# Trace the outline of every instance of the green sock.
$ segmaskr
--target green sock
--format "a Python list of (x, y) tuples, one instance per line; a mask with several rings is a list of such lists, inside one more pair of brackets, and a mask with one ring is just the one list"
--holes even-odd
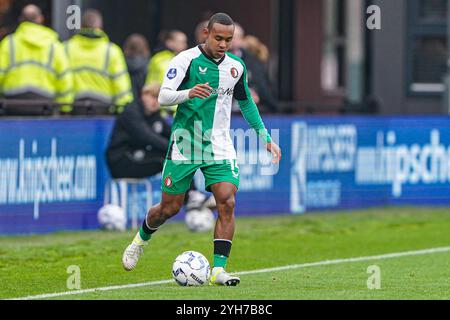
[(152, 236), (151, 234), (147, 234), (143, 229), (143, 227), (141, 227), (139, 233), (140, 236), (142, 240), (147, 241), (149, 241), (150, 240)]
[(228, 257), (227, 257), (223, 255), (218, 254), (214, 254), (214, 262), (213, 266), (216, 267), (221, 267), (225, 269), (227, 262)]

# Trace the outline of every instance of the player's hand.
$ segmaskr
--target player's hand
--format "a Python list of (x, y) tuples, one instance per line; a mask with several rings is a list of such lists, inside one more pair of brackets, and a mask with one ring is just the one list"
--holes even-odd
[(206, 84), (198, 84), (192, 88), (189, 92), (189, 97), (190, 99), (194, 98), (198, 98), (203, 99), (207, 98), (211, 95), (212, 87), (209, 86), (209, 83), (204, 83)]
[(273, 164), (277, 164), (281, 161), (282, 155), (281, 150), (279, 146), (273, 142), (271, 142), (266, 144), (266, 147), (269, 152), (271, 152), (273, 158), (272, 162)]

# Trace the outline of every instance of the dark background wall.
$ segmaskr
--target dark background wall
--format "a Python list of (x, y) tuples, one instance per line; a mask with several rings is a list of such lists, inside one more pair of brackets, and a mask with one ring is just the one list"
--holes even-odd
[(331, 105), (337, 105), (342, 103), (343, 96), (326, 94), (322, 89), (321, 82), (321, 70), (322, 48), (324, 39), (323, 20), (323, 5), (322, 1), (312, 0), (302, 0), (300, 1), (294, 1), (294, 19), (293, 42), (292, 49), (294, 53), (293, 66), (293, 97), (294, 101), (302, 101), (308, 103)]
[[(209, 18), (214, 12), (225, 12), (242, 25), (247, 33), (255, 35), (268, 45), (271, 50), (273, 46), (271, 7), (273, 0), (230, 0), (226, 1), (214, 0), (205, 1), (199, 0), (182, 1), (178, 0), (156, 0), (152, 1), (142, 0), (125, 1), (121, 0), (84, 0), (84, 8), (91, 7), (99, 9), (105, 14), (105, 29), (111, 36), (112, 40), (121, 45), (129, 34), (135, 32), (143, 33), (148, 39), (152, 47), (157, 45), (157, 36), (160, 30), (167, 29), (180, 29), (186, 33), (191, 43), (194, 44), (194, 31), (198, 22)], [(251, 13), (252, 19), (248, 18)]]
[[(135, 32), (144, 34), (149, 41), (152, 49), (157, 46), (158, 33), (164, 29), (180, 29), (187, 33), (192, 46), (194, 42), (194, 29), (198, 22), (208, 18), (212, 13), (220, 11), (227, 12), (244, 27), (247, 33), (257, 36), (268, 46), (271, 55), (270, 74), (274, 89), (280, 99), (286, 101), (293, 101), (297, 112), (304, 112), (302, 105), (322, 105), (339, 107), (345, 104), (345, 91), (330, 93), (323, 90), (321, 84), (321, 63), (324, 41), (324, 1), (320, 0), (195, 0), (184, 1), (180, 0), (76, 0), (86, 8), (93, 7), (102, 11), (105, 18), (105, 29), (115, 43), (122, 46), (126, 37)], [(381, 7), (382, 30), (367, 31), (365, 79), (367, 86), (365, 93), (379, 102), (379, 113), (384, 114), (438, 114), (443, 112), (443, 94), (412, 94), (408, 89), (408, 76), (411, 72), (411, 42), (409, 22), (411, 18), (408, 9), (415, 0), (364, 0), (366, 5), (375, 4)], [(7, 11), (2, 12), (0, 24), (0, 37), (12, 31), (17, 24), (16, 20), (22, 7), (28, 3), (36, 3), (43, 9), (48, 25), (52, 25), (52, 0), (1, 0), (10, 7)], [(56, 0), (69, 3), (73, 0)]]
[(153, 49), (157, 37), (161, 23), (160, 5), (162, 1), (156, 1), (134, 0), (130, 1), (116, 0), (85, 0), (83, 4), (84, 8), (95, 8), (101, 11), (104, 16), (105, 31), (110, 35), (112, 41), (122, 46), (127, 36), (133, 33), (141, 33), (148, 39)]
[(177, 28), (185, 31), (191, 40), (193, 37), (195, 25), (202, 20), (207, 19), (214, 13), (219, 12), (226, 12), (237, 22), (241, 24), (247, 33), (255, 35), (270, 47), (273, 47), (271, 41), (272, 27), (273, 23), (271, 15), (271, 0), (229, 0), (225, 1), (221, 0), (207, 0), (209, 1), (197, 0), (182, 1), (176, 0), (163, 0), (161, 6), (162, 28)]
[(407, 31), (408, 22), (407, 10), (408, 0), (375, 0), (373, 3), (380, 6), (382, 14), (382, 30), (372, 31), (371, 55), (372, 59), (372, 91), (374, 96), (380, 103), (380, 112), (384, 114), (403, 114), (410, 113), (414, 114), (441, 113), (442, 107), (442, 98), (440, 95), (428, 96), (413, 96), (408, 94), (407, 89), (406, 74), (407, 62), (406, 58), (407, 52), (407, 42), (405, 38)]

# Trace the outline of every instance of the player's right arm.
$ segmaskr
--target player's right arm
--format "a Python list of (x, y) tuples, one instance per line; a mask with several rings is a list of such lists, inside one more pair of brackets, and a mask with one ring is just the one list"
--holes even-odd
[(189, 79), (189, 68), (191, 60), (187, 55), (180, 54), (171, 60), (163, 82), (158, 99), (160, 106), (168, 106), (177, 105), (185, 102), (190, 99), (197, 98), (203, 99), (209, 97), (212, 89), (208, 83), (195, 85), (193, 88), (184, 90), (178, 90), (181, 85)]

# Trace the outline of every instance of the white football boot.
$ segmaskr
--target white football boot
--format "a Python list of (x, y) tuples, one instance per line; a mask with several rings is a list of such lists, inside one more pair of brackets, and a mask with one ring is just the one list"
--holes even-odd
[(188, 200), (185, 206), (186, 211), (188, 211), (201, 208), (206, 199), (206, 195), (196, 190), (190, 190), (188, 193)]
[[(136, 266), (138, 262), (140, 257), (143, 253), (144, 250), (144, 246), (148, 243), (141, 240), (140, 239), (139, 234), (138, 234), (131, 244), (126, 248), (123, 254), (122, 260), (123, 266), (126, 271), (130, 271), (134, 269)], [(138, 241), (136, 238), (138, 238), (139, 237)]]
[(205, 201), (203, 204), (203, 206), (211, 210), (215, 210), (217, 207), (216, 201), (214, 196), (212, 195), (210, 195)]
[(214, 267), (211, 273), (210, 282), (211, 284), (229, 286), (237, 286), (240, 282), (240, 278), (235, 276), (233, 276), (228, 273), (221, 267)]

